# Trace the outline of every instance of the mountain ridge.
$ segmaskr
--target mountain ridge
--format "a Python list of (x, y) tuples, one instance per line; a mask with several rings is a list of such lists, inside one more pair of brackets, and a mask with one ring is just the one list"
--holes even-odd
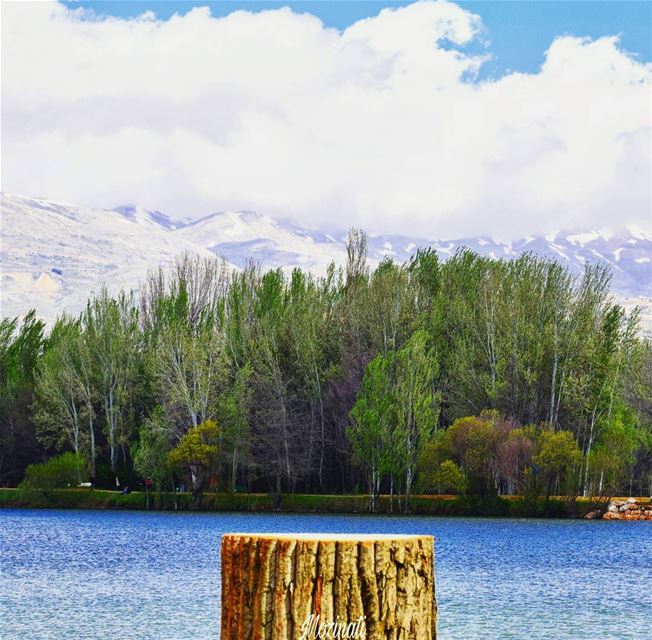
[[(75, 314), (84, 306), (86, 299), (106, 283), (110, 289), (124, 288), (137, 291), (139, 283), (152, 267), (169, 265), (180, 252), (189, 251), (205, 256), (218, 255), (237, 268), (254, 259), (265, 268), (303, 268), (321, 275), (331, 261), (341, 265), (346, 261), (345, 231), (326, 232), (309, 229), (253, 211), (218, 211), (196, 220), (178, 220), (162, 212), (129, 205), (107, 209), (84, 207), (43, 199), (2, 193), (2, 215), (3, 241), (0, 253), (2, 268), (2, 316), (22, 315), (33, 306), (44, 319), (51, 320), (63, 311)], [(499, 241), (485, 236), (444, 240), (436, 240), (401, 234), (368, 235), (369, 261), (374, 264), (387, 257), (403, 263), (420, 247), (432, 247), (446, 260), (463, 246), (492, 258), (513, 258), (527, 251), (559, 260), (577, 274), (581, 273), (586, 262), (606, 262), (613, 272), (613, 292), (623, 298), (652, 298), (652, 232), (634, 224), (617, 229), (598, 228), (557, 232), (510, 241)]]

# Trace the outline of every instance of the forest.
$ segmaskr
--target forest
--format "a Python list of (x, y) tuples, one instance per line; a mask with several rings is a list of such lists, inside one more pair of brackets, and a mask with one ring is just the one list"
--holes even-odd
[(47, 328), (33, 311), (21, 319), (4, 318), (0, 326), (0, 486), (66, 486), (91, 481), (96, 487), (159, 491), (357, 494), (369, 494), (371, 510), (381, 494), (397, 495), (408, 509), (410, 496), (417, 493), (491, 495), (585, 496), (650, 495), (652, 491), (652, 348), (639, 333), (637, 311), (628, 314), (610, 295), (610, 272), (602, 264), (589, 264), (579, 279), (560, 263), (531, 254), (496, 261), (463, 249), (443, 262), (434, 250), (420, 250), (404, 265), (386, 259), (372, 269), (368, 264), (365, 233), (351, 229), (347, 245), (348, 262), (317, 277), (303, 271), (263, 270), (256, 264), (232, 271), (222, 261), (182, 254), (173, 268), (151, 272), (136, 296), (126, 291), (112, 298), (105, 289), (93, 297), (79, 317), (62, 316)]

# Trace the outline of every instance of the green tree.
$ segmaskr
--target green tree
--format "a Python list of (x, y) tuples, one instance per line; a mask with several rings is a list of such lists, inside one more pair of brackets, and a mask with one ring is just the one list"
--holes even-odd
[(251, 383), (252, 368), (250, 363), (246, 363), (242, 368), (237, 370), (233, 378), (218, 401), (218, 410), (222, 432), (226, 448), (225, 454), (230, 463), (231, 469), (229, 476), (230, 490), (235, 492), (239, 467), (245, 468), (249, 465), (251, 456), (250, 443), (249, 415), (251, 407), (252, 392)]
[(152, 393), (156, 405), (162, 407), (165, 425), (171, 441), (178, 441), (188, 429), (216, 416), (218, 399), (227, 377), (227, 360), (225, 350), (225, 337), (220, 324), (223, 320), (220, 299), (223, 276), (217, 261), (204, 261), (187, 256), (179, 257), (167, 281), (163, 273), (150, 277), (146, 289), (147, 308), (143, 313), (147, 328), (146, 372), (152, 381)]
[(436, 488), (438, 493), (461, 493), (465, 490), (466, 484), (466, 479), (463, 470), (453, 461), (449, 459), (442, 462), (433, 474), (431, 482), (432, 486)]
[(415, 332), (394, 357), (394, 375), (392, 397), (395, 406), (392, 412), (397, 421), (394, 439), (397, 446), (394, 453), (405, 474), (405, 491), (406, 503), (409, 501), (421, 451), (435, 429), (439, 416), (439, 394), (436, 390), (436, 382), (438, 371), (438, 363), (432, 351), (428, 346), (428, 335), (424, 330), (420, 330)]
[(444, 459), (449, 457), (458, 463), (464, 471), (468, 479), (467, 487), (470, 493), (485, 497), (496, 493), (498, 487), (497, 450), (502, 434), (496, 427), (499, 421), (499, 417), (496, 411), (487, 411), (478, 416), (469, 416), (457, 419), (446, 431), (439, 444), (440, 456)]
[(139, 438), (132, 448), (132, 456), (134, 468), (145, 481), (148, 503), (149, 507), (149, 482), (151, 481), (159, 492), (170, 477), (171, 470), (168, 454), (168, 443), (165, 430), (161, 425), (163, 419), (161, 407), (156, 407), (151, 416), (139, 430)]
[(572, 478), (564, 477), (569, 475), (574, 467), (578, 466), (582, 455), (574, 436), (570, 431), (555, 431), (551, 429), (544, 429), (539, 432), (537, 442), (537, 450), (532, 459), (533, 464), (537, 467), (547, 483), (546, 500), (548, 500), (554, 486), (559, 487), (563, 486), (563, 480), (572, 480)]
[(84, 431), (86, 423), (84, 412), (87, 410), (78, 363), (81, 339), (78, 323), (64, 316), (56, 322), (49, 337), (48, 348), (41, 359), (36, 373), (35, 388), (34, 419), (38, 426), (39, 438), (48, 446), (53, 446), (59, 449), (71, 447), (76, 455), (86, 454), (87, 435)]
[(173, 449), (168, 454), (169, 463), (173, 466), (188, 472), (191, 479), (193, 494), (198, 495), (204, 486), (205, 476), (216, 471), (219, 460), (219, 448), (218, 444), (219, 432), (216, 422), (207, 420), (188, 430)]
[(33, 310), (25, 315), (21, 323), (17, 318), (0, 320), (0, 484), (8, 483), (16, 484), (22, 477), (25, 468), (30, 462), (40, 459), (43, 454), (42, 447), (36, 436), (31, 406), (33, 402), (34, 374), (44, 349), (44, 323), (37, 318)]
[(121, 293), (116, 300), (109, 296), (107, 290), (103, 289), (98, 296), (89, 302), (81, 318), (81, 325), (88, 348), (87, 353), (91, 359), (90, 366), (90, 373), (104, 417), (104, 429), (108, 444), (111, 469), (115, 473), (118, 461), (118, 452), (122, 449), (124, 462), (126, 462), (126, 446), (131, 436), (133, 399), (137, 394), (139, 387), (138, 314), (131, 297)]
[(598, 441), (591, 451), (587, 465), (592, 470), (589, 478), (592, 494), (602, 496), (606, 492), (609, 496), (625, 494), (629, 491), (628, 482), (630, 474), (629, 472), (636, 459), (636, 454), (642, 443), (641, 433), (636, 424), (631, 413), (619, 411), (602, 431)]
[(386, 473), (392, 470), (394, 450), (392, 437), (393, 427), (396, 419), (393, 412), (395, 406), (391, 381), (392, 353), (385, 356), (378, 356), (369, 363), (365, 371), (361, 389), (350, 413), (352, 423), (346, 432), (351, 446), (354, 462), (366, 470), (371, 500), (371, 509), (377, 511), (381, 480)]

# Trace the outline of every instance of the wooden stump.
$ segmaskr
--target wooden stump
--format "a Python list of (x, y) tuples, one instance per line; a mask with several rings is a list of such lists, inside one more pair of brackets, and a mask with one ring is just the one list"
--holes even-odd
[(369, 640), (434, 640), (436, 636), (436, 606), (434, 586), (434, 553), (432, 536), (296, 534), (241, 534), (222, 535), (222, 583), (221, 640), (306, 640), (316, 638), (365, 638)]

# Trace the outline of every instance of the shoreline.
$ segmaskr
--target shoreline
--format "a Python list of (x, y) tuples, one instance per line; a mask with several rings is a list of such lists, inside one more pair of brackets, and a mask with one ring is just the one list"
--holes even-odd
[[(174, 493), (149, 494), (149, 509), (145, 492), (134, 492), (125, 494), (115, 491), (91, 489), (58, 489), (46, 492), (36, 491), (25, 492), (16, 488), (0, 488), (0, 508), (20, 508), (171, 511), (212, 512), (359, 514), (374, 514), (368, 510), (369, 496), (362, 495), (282, 494), (279, 502), (272, 494), (234, 493), (205, 493), (195, 498), (189, 493)], [(532, 499), (518, 496), (498, 497), (487, 501), (461, 496), (418, 495), (411, 498), (409, 510), (403, 510), (395, 496), (391, 502), (389, 496), (380, 496), (378, 515), (473, 516), (516, 518), (545, 518), (564, 519), (583, 518), (592, 511), (606, 508), (609, 501), (584, 498), (568, 499), (559, 497)], [(650, 498), (636, 498), (639, 503), (650, 503)]]

